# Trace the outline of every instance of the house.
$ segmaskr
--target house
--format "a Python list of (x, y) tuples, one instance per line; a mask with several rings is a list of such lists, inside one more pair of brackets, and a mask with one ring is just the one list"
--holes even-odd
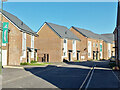
[(107, 42), (108, 52), (108, 56), (110, 59), (111, 56), (115, 56), (115, 48), (113, 47), (115, 47), (114, 34), (112, 33), (109, 33), (105, 34), (101, 34), (101, 36), (105, 38), (102, 39)]
[[(6, 44), (2, 44), (2, 65), (20, 65), (21, 62), (31, 62), (29, 61), (34, 60), (38, 57), (36, 56), (37, 54), (37, 50), (34, 46), (34, 37), (35, 37), (39, 36), (29, 28), (25, 23), (15, 16), (9, 13), (9, 12), (4, 11), (2, 12), (3, 18), (3, 22), (7, 22), (9, 23), (9, 27), (7, 28), (9, 28), (8, 37), (8, 43)], [(1, 13), (0, 14), (1, 17)], [(1, 12), (1, 9), (0, 11)]]
[(80, 46), (81, 44), (80, 52), (81, 50), (81, 60), (84, 56), (85, 58), (83, 59), (89, 60), (93, 59), (95, 60), (104, 59), (108, 59), (112, 56), (110, 54), (108, 57), (108, 51), (107, 47), (108, 48), (107, 44), (109, 43), (110, 50), (109, 50), (111, 53), (111, 41), (109, 39), (102, 35), (94, 33), (88, 30), (83, 29), (72, 26), (70, 29), (70, 31), (72, 31), (77, 37), (81, 39)]
[(48, 62), (63, 62), (63, 60), (70, 60), (68, 61), (78, 60), (76, 59), (80, 60), (80, 39), (77, 38), (67, 27), (51, 23), (45, 22), (40, 28), (37, 33), (40, 36), (36, 38), (35, 39), (35, 47), (40, 49), (40, 51), (38, 51), (38, 56), (39, 60), (37, 61)]
[(120, 68), (120, 0), (119, 0), (118, 5), (118, 10), (117, 14), (118, 12), (117, 17), (117, 24), (115, 29), (113, 33), (114, 33), (115, 45), (115, 53), (116, 59), (116, 63)]

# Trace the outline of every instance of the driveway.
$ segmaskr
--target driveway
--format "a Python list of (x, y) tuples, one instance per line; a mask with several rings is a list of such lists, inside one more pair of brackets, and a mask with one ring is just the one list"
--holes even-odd
[(59, 89), (66, 88), (74, 88), (78, 89), (83, 88), (113, 88), (117, 89), (120, 88), (120, 82), (118, 78), (117, 78), (115, 73), (109, 68), (108, 61), (98, 61), (90, 62), (92, 61), (88, 61), (84, 62), (70, 62), (64, 65), (64, 64), (59, 65), (58, 67), (50, 65), (45, 67), (31, 67), (23, 69), (3, 69), (3, 83), (2, 87), (5, 88), (61, 88)]

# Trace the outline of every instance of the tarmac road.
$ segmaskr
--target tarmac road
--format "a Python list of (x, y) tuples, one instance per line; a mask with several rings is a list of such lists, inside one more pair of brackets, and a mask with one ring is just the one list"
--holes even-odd
[(110, 88), (108, 89), (112, 88), (116, 89), (120, 88), (120, 83), (118, 79), (111, 69), (109, 68), (108, 61), (98, 61), (90, 62), (92, 61), (89, 61), (85, 62), (71, 62), (66, 65), (62, 64), (57, 67), (58, 66), (52, 66), (52, 65), (45, 67), (31, 67), (23, 69), (3, 69), (3, 82), (2, 87), (5, 88), (61, 88), (59, 89), (66, 88), (74, 88), (78, 89), (83, 88)]

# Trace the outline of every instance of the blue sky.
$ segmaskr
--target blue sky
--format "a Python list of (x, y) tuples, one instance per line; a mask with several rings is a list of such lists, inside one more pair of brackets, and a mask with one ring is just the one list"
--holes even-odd
[(116, 25), (117, 9), (117, 2), (18, 2), (6, 2), (8, 3), (4, 3), (4, 10), (5, 10), (15, 15), (31, 28), (32, 30), (37, 31), (45, 21), (57, 24), (67, 26), (69, 29), (72, 25), (73, 26), (90, 30), (96, 33), (100, 33), (98, 34), (105, 33), (112, 33)]
[(117, 2), (119, 0), (7, 0), (10, 2)]

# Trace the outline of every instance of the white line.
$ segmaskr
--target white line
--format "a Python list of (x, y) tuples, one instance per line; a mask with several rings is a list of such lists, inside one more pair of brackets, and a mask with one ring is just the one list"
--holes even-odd
[(119, 78), (118, 78), (112, 69), (111, 69), (113, 73), (119, 82), (120, 82)]
[[(89, 79), (87, 84), (85, 88), (85, 90), (87, 90), (88, 87), (92, 78), (94, 72), (94, 68), (93, 66), (93, 70)], [(96, 65), (95, 64), (95, 66), (96, 66)]]
[(80, 87), (79, 89), (83, 89), (82, 88), (89, 76), (91, 71), (92, 71), (93, 67), (93, 65), (90, 71), (89, 71), (84, 81)]

